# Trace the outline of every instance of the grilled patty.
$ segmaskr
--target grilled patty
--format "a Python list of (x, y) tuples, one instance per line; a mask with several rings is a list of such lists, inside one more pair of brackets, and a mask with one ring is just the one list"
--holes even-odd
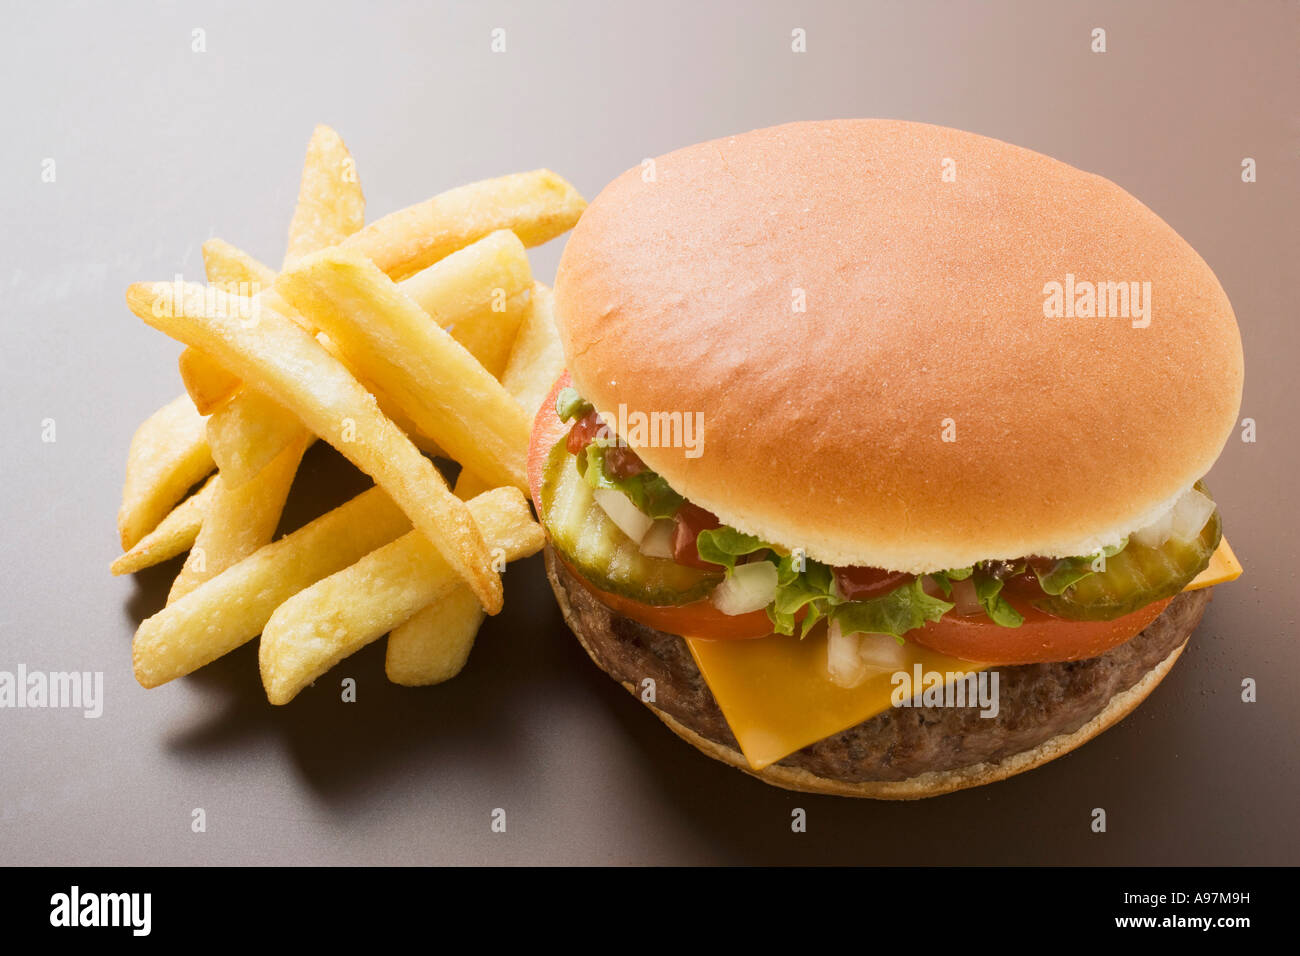
[[(1210, 598), (1210, 588), (1179, 594), (1153, 623), (1131, 640), (1090, 660), (999, 667), (999, 713), (994, 717), (982, 718), (978, 706), (959, 708), (895, 708), (799, 750), (778, 762), (825, 778), (850, 782), (903, 780), (926, 772), (951, 770), (983, 762), (995, 762), (1033, 748), (1056, 735), (1071, 733), (1096, 716), (1113, 696), (1132, 687), (1185, 640), (1198, 623)], [(569, 623), (597, 665), (621, 683), (638, 689), (646, 677), (656, 681), (655, 707), (706, 739), (738, 751), (738, 744), (683, 639), (621, 616), (598, 601), (546, 546), (547, 570), (557, 594), (567, 600)]]

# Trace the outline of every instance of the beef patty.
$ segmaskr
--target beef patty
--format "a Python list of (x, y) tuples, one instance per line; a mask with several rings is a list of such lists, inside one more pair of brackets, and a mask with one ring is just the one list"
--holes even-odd
[[(999, 667), (999, 712), (995, 717), (981, 718), (979, 707), (895, 708), (807, 746), (780, 761), (778, 766), (797, 768), (820, 777), (848, 782), (899, 781), (932, 771), (942, 772), (985, 762), (994, 763), (1033, 748), (1054, 736), (1072, 733), (1100, 713), (1113, 696), (1132, 687), (1185, 641), (1204, 613), (1212, 588), (1178, 594), (1159, 617), (1133, 639), (1093, 659)], [(620, 682), (637, 689), (646, 677), (655, 680), (655, 708), (709, 741), (738, 751), (738, 744), (683, 639), (623, 617), (599, 602), (546, 545), (546, 563), (553, 585), (567, 597), (569, 622), (598, 666)]]

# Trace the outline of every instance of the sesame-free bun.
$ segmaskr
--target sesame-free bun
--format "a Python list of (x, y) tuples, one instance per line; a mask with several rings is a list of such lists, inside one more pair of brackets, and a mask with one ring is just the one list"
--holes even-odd
[[(654, 447), (629, 435), (639, 455), (678, 491), (736, 528), (828, 563), (924, 572), (991, 559), (1088, 554), (1149, 522), (1210, 468), (1235, 424), (1244, 373), (1240, 339), (1231, 306), (1210, 268), (1173, 229), (1118, 185), (1032, 151), (962, 131), (902, 121), (845, 120), (784, 125), (688, 147), (631, 169), (608, 186), (586, 210), (563, 252), (555, 289), (557, 319), (573, 384), (601, 412), (702, 414), (703, 448)], [(1151, 283), (1149, 323), (1133, 317), (1045, 317), (1049, 283), (1065, 284), (1067, 272), (1076, 282)]]

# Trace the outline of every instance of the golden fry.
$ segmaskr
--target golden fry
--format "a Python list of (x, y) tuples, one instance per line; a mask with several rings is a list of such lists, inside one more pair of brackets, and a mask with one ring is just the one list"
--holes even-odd
[(438, 443), (450, 456), (492, 482), (527, 488), (525, 464), (530, 424), (522, 410), (496, 380), (371, 262), (334, 248), (304, 259), (280, 276), (276, 285), (283, 298), (323, 329), (362, 376), (373, 382), (410, 417), (418, 429)]
[(523, 408), (531, 422), (555, 381), (564, 370), (565, 360), (554, 317), (552, 290), (537, 282), (517, 335), (512, 352), (501, 378), (502, 384)]
[(484, 617), (484, 613), (471, 592), (463, 586), (458, 586), (434, 603), (426, 606), (391, 632), (386, 647), (385, 670), (389, 681), (406, 686), (428, 686), (446, 681), (457, 675), (465, 665)]
[(287, 536), (265, 546), (142, 622), (133, 641), (134, 673), (140, 684), (148, 689), (192, 672), (259, 635), (276, 608), (303, 588), (350, 565), (368, 553), (409, 531), (410, 521), (382, 490), (374, 487)]
[(145, 322), (179, 340), (208, 352), (251, 386), (274, 395), (309, 428), (378, 482), (474, 591), (489, 614), (499, 612), (502, 599), (501, 582), (492, 567), (487, 548), (464, 503), (456, 499), (435, 467), (390, 420), (383, 416), (373, 396), (305, 330), (264, 303), (255, 315), (248, 316), (249, 300), (239, 303), (219, 290), (191, 285), (178, 292), (171, 283), (138, 283), (127, 289), (127, 305)]
[(221, 470), (216, 479), (216, 490), (209, 505), (198, 537), (169, 593), (168, 602), (174, 601), (268, 543), (273, 537), (299, 462), (310, 437), (305, 433), (252, 478), (233, 488), (226, 480), (225, 469)]
[(130, 550), (168, 514), (190, 488), (213, 470), (214, 464), (205, 433), (204, 421), (187, 395), (181, 395), (154, 413), (139, 426), (130, 444), (122, 501), (117, 520), (123, 550)]
[(188, 550), (197, 538), (207, 506), (216, 489), (216, 476), (213, 476), (195, 493), (176, 506), (156, 527), (137, 542), (135, 546), (115, 559), (109, 567), (113, 575), (131, 574), (160, 563)]
[[(283, 603), (266, 623), (259, 649), (259, 661), (268, 698), (274, 704), (287, 703), (302, 689), (342, 659), (386, 633), (424, 607), (454, 590), (459, 581), (447, 564), (421, 533), (412, 532), (370, 553), (344, 569), (314, 583)], [(480, 496), (469, 503), (470, 512), (500, 561), (515, 560), (537, 552), (545, 540), (540, 526), (534, 521), (523, 494), (516, 488), (500, 488)]]
[(354, 160), (339, 134), (327, 125), (317, 125), (307, 148), (297, 203), (291, 224), (284, 266), (288, 266), (299, 257), (337, 244), (363, 227), (365, 203)]
[(383, 217), (346, 239), (341, 247), (362, 254), (392, 278), (401, 280), (498, 229), (511, 229), (527, 247), (541, 244), (571, 229), (587, 205), (571, 184), (551, 171), (542, 169), (529, 172), (504, 176), (459, 187)]

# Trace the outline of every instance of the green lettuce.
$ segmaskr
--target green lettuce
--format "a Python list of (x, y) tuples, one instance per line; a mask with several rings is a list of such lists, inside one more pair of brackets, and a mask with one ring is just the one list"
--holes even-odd
[(960, 581), (971, 577), (974, 570), (973, 566), (956, 569), (950, 569), (946, 571), (934, 572), (929, 575), (941, 589), (946, 597), (952, 595), (952, 581)]
[(778, 558), (778, 586), (774, 601), (768, 612), (776, 631), (788, 635), (795, 633), (796, 617), (801, 610), (807, 609), (799, 628), (800, 637), (806, 636), (815, 624), (826, 616), (833, 603), (839, 599), (835, 595), (832, 569), (827, 565), (787, 555)]
[(922, 578), (918, 577), (886, 594), (869, 600), (848, 602), (832, 606), (829, 613), (830, 620), (838, 624), (844, 633), (865, 633), (888, 634), (900, 640), (909, 631), (920, 627), (929, 621), (937, 621), (954, 608), (954, 604), (932, 596), (923, 591)]
[(628, 477), (612, 477), (605, 468), (605, 455), (612, 442), (605, 439), (598, 439), (588, 444), (580, 461), (584, 464), (580, 469), (585, 480), (591, 487), (617, 490), (627, 496), (639, 510), (652, 518), (671, 518), (683, 504), (684, 498), (673, 490), (661, 476), (648, 469)]
[(772, 547), (754, 536), (745, 534), (727, 526), (700, 531), (696, 540), (696, 547), (702, 560), (725, 566), (729, 571), (734, 569), (738, 558), (763, 550), (768, 550)]
[(1024, 621), (1023, 617), (1001, 594), (1004, 582), (1003, 578), (995, 576), (983, 567), (976, 567), (973, 574), (976, 596), (988, 617), (995, 623), (1004, 627), (1019, 627)]

